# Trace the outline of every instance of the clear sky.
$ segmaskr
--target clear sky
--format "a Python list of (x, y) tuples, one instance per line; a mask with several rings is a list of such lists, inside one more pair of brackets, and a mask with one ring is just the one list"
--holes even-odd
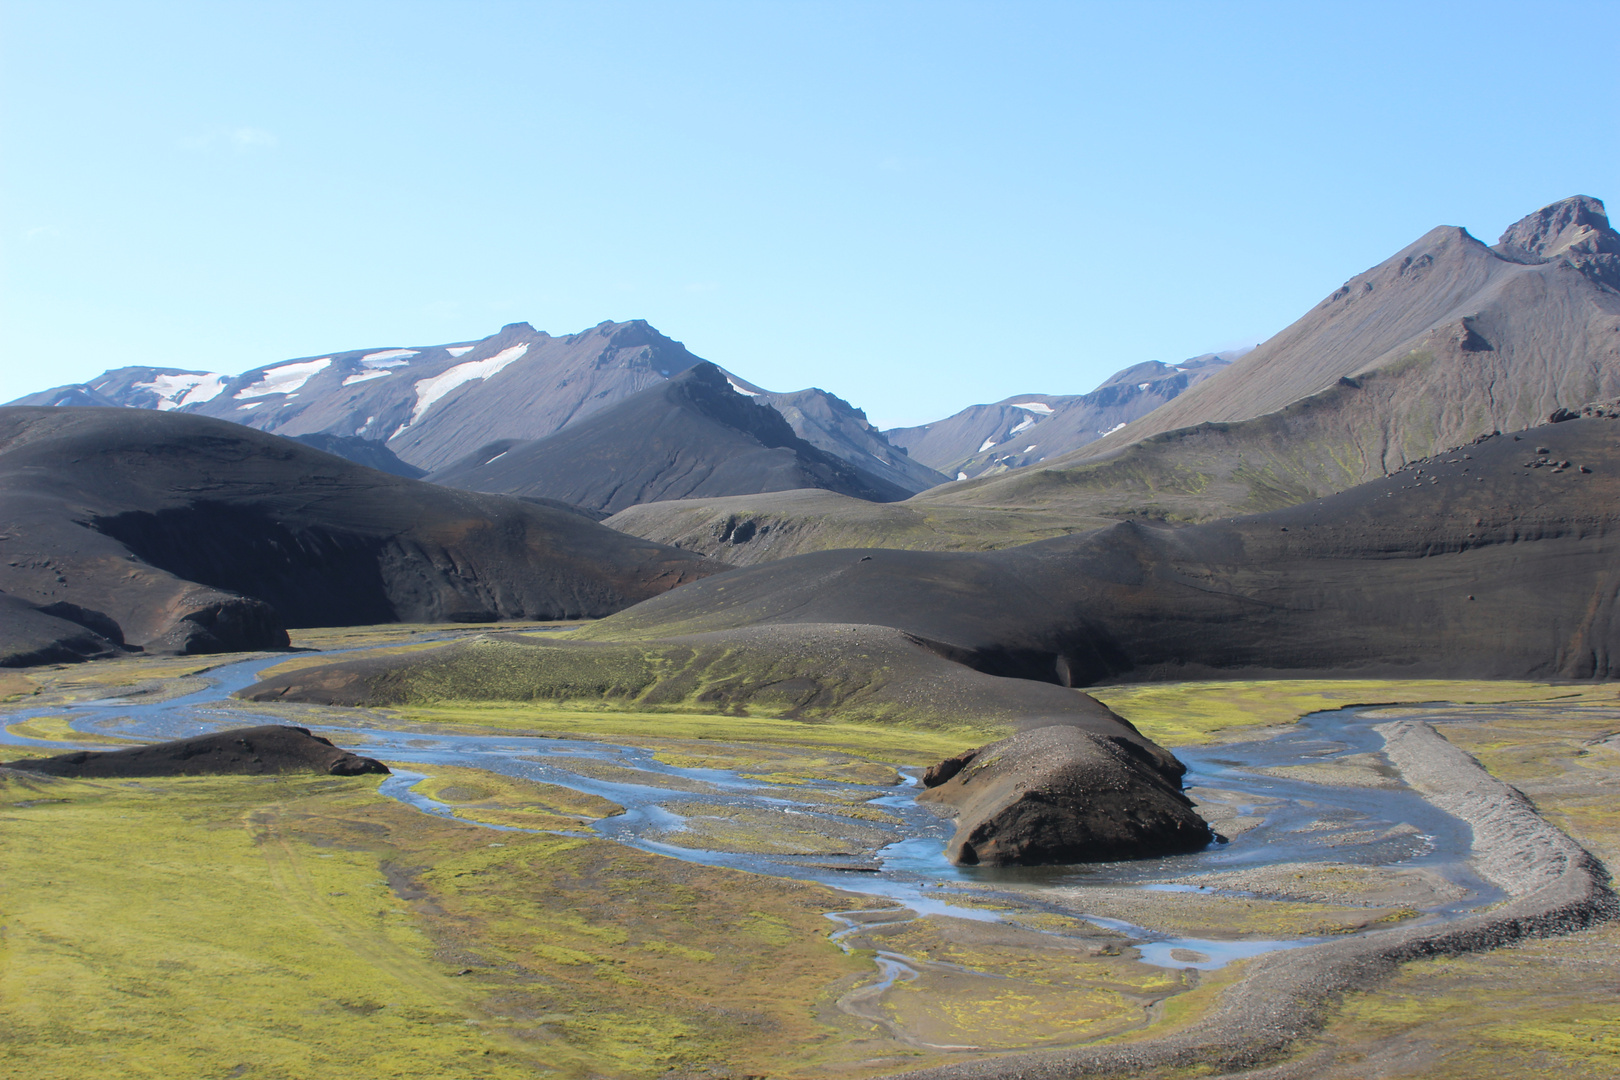
[(1620, 199), (1620, 3), (1194, 3), (604, 2), (23, 2), (0, 0), (0, 401), (132, 363), (235, 372), (294, 356), (478, 338), (516, 320), (556, 333), (641, 317), (701, 355), (773, 390), (818, 385), (854, 401), (883, 426), (922, 422), (1018, 392), (1086, 392), (1117, 368), (1256, 342), (1283, 328), (1342, 282), (1440, 224), (1462, 225), (1489, 243), (1518, 216), (1573, 193)]

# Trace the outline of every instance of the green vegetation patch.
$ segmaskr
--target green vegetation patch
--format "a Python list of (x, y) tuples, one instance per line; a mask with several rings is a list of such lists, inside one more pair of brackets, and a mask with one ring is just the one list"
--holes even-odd
[(1131, 721), (1144, 735), (1165, 746), (1210, 744), (1254, 737), (1251, 728), (1293, 723), (1308, 713), (1345, 706), (1427, 702), (1498, 703), (1555, 701), (1572, 704), (1592, 702), (1614, 703), (1618, 697), (1614, 687), (1599, 685), (1563, 685), (1510, 681), (1360, 679), (1356, 680), (1275, 680), (1180, 682), (1086, 688), (1086, 692)]
[(922, 731), (875, 723), (810, 722), (764, 717), (599, 708), (593, 709), (524, 702), (477, 702), (438, 707), (414, 707), (392, 710), (404, 723), (432, 729), (488, 731), (494, 733), (587, 738), (624, 744), (651, 746), (663, 753), (701, 757), (710, 752), (707, 743), (758, 745), (735, 751), (728, 744), (720, 753), (763, 754), (760, 748), (797, 748), (834, 753), (852, 759), (917, 766), (927, 765), (1001, 737), (1005, 729), (990, 725)]
[(824, 912), (863, 903), (822, 888), (683, 863), (602, 841), (498, 832), (417, 812), (377, 794), (375, 778), (231, 777), (108, 783), (29, 778), (0, 783), (0, 880), (5, 882), (6, 932), (0, 946), (0, 1072), (56, 1080), (92, 1076), (232, 1076), (286, 1080), (389, 1077), (647, 1077), (732, 1070), (760, 1075), (789, 1075), (862, 1060), (872, 1049), (864, 1034), (817, 1019), (831, 999), (873, 972), (869, 959), (844, 954), (830, 941)]
[(479, 769), (452, 766), (411, 764), (406, 767), (431, 773), (412, 787), (415, 792), (451, 807), (457, 817), (476, 822), (535, 830), (589, 830), (589, 822), (624, 813), (623, 808), (606, 799), (562, 786), (515, 778)]

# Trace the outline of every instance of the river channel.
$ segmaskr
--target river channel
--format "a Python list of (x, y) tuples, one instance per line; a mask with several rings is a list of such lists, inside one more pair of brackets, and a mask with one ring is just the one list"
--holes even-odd
[[(1249, 742), (1174, 749), (1188, 768), (1186, 787), (1215, 823), (1233, 822), (1231, 839), (1190, 855), (1136, 862), (1012, 870), (953, 866), (942, 855), (953, 825), (916, 802), (916, 771), (898, 768), (880, 784), (797, 778), (787, 785), (738, 769), (672, 764), (655, 748), (584, 739), (390, 730), (349, 710), (330, 708), (304, 713), (299, 721), (340, 745), (389, 762), (395, 771), (380, 791), (425, 813), (454, 816), (454, 810), (414, 790), (436, 767), (457, 766), (576, 789), (617, 803), (625, 812), (590, 824), (595, 835), (672, 857), (890, 898), (917, 912), (980, 920), (1001, 919), (993, 899), (1011, 899), (1024, 909), (1051, 908), (1123, 935), (1147, 964), (1212, 969), (1234, 959), (1321, 940), (1307, 936), (1202, 937), (1151, 928), (1095, 910), (1086, 897), (1193, 891), (1207, 896), (1252, 897), (1243, 887), (1198, 884), (1199, 880), (1238, 880), (1268, 868), (1325, 863), (1377, 870), (1419, 870), (1448, 887), (1409, 915), (1434, 922), (1500, 899), (1500, 893), (1474, 875), (1467, 862), (1471, 830), (1406, 788), (1380, 755), (1382, 740), (1359, 708), (1309, 714), (1282, 734)], [(74, 732), (144, 741), (167, 740), (267, 722), (264, 710), (230, 697), (287, 657), (257, 657), (205, 672), (206, 687), (163, 701), (118, 698), (6, 713), (6, 725), (44, 716), (65, 717)], [(773, 840), (744, 851), (734, 844), (705, 848), (703, 823), (742, 821)], [(46, 742), (0, 730), (2, 743), (75, 749), (69, 742)], [(905, 957), (894, 955), (889, 979), (906, 977)], [(1318, 782), (1338, 768), (1355, 782)]]

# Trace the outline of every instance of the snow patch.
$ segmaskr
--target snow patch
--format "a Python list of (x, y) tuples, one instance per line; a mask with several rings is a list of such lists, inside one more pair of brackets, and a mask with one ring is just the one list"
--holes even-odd
[(1010, 428), (1009, 437), (1025, 430), (1032, 426), (1037, 422), (1035, 417), (1032, 416), (1025, 419), (1011, 429)]
[(731, 387), (739, 394), (749, 397), (759, 396), (758, 392), (749, 390), (742, 386), (728, 375), (727, 380)]
[(968, 474), (964, 471), (959, 471), (955, 479), (958, 481), (964, 480), (968, 478)]
[(484, 463), (485, 466), (489, 465), (507, 455), (510, 451), (503, 451), (490, 459)]
[(437, 375), (415, 383), (416, 403), (410, 420), (401, 430), (415, 424), (433, 404), (457, 388), (470, 381), (488, 379), (522, 357), (530, 347), (527, 342), (503, 350), (494, 356), (457, 365)]
[(234, 395), (235, 399), (259, 398), (275, 394), (290, 394), (298, 390), (311, 378), (327, 367), (332, 360), (328, 358), (282, 365), (264, 370), (256, 381)]
[(1105, 431), (1099, 429), (1099, 434), (1105, 436), (1126, 427), (1125, 421), (1117, 424), (1112, 428)]
[(199, 404), (210, 400), (221, 392), (229, 376), (218, 374), (208, 373), (204, 374), (155, 374), (151, 382), (133, 384), (131, 388), (137, 390), (149, 390), (159, 398), (156, 407), (158, 411), (169, 411), (188, 404)]
[(1022, 409), (1027, 411), (1044, 415), (1051, 415), (1054, 411), (1053, 407), (1047, 404), (1039, 402), (1020, 402), (1018, 403), (1013, 403), (1010, 407)]
[(238, 411), (248, 411), (258, 407), (264, 402), (256, 401), (237, 406)]
[(1146, 391), (1153, 384), (1150, 382), (1142, 382), (1144, 383), (1137, 384), (1137, 388), (1142, 391)]
[(988, 450), (997, 444), (998, 441), (994, 436), (984, 441), (975, 453), (982, 453)]
[(462, 347), (446, 347), (445, 351), (453, 357), (459, 357), (473, 350), (476, 346), (464, 346)]
[(420, 354), (418, 350), (402, 349), (392, 349), (379, 351), (365, 355), (361, 359), (362, 366), (373, 368), (385, 368), (401, 366), (409, 362), (407, 358)]
[(1036, 448), (1038, 444), (1032, 444), (1020, 452), (1026, 454), (1032, 452)]
[(347, 386), (383, 377), (389, 376), (391, 372), (384, 370), (372, 370), (346, 377), (342, 382), (341, 386)]

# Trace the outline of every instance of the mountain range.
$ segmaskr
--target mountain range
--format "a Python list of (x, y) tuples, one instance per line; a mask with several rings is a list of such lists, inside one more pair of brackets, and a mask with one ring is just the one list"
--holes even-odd
[[(894, 506), (874, 508), (823, 495), (811, 498), (794, 493), (638, 506), (615, 516), (615, 528), (747, 564), (835, 546), (895, 546), (966, 550), (1009, 546), (1131, 519), (1188, 523), (1294, 505), (1377, 478), (1493, 431), (1516, 431), (1620, 396), (1620, 243), (1598, 200), (1577, 195), (1528, 214), (1490, 247), (1455, 226), (1437, 228), (1375, 267), (1350, 279), (1284, 331), (1153, 411), (1078, 449), (1031, 465), (942, 485)], [(742, 548), (719, 539), (745, 522), (756, 541)]]
[[(20, 398), (13, 405), (130, 407), (206, 415), (290, 437), (320, 437), (324, 448), (375, 466), (379, 458), (361, 443), (371, 443), (423, 473), (450, 467), (495, 440), (528, 441), (547, 437), (625, 399), (674, 378), (703, 361), (641, 320), (605, 324), (557, 338), (519, 322), (481, 340), (432, 346), (367, 348), (289, 360), (234, 375), (163, 368), (131, 367), (111, 370), (84, 384), (62, 386)], [(946, 478), (892, 446), (861, 412), (842, 399), (815, 388), (776, 395), (727, 372), (734, 391), (779, 409), (800, 439), (909, 494), (943, 483)]]
[[(551, 437), (705, 362), (642, 321), (603, 324), (578, 334), (554, 337), (520, 322), (478, 341), (433, 346), (370, 348), (289, 360), (236, 375), (151, 367), (115, 368), (86, 383), (61, 386), (20, 398), (11, 405), (128, 407), (207, 415), (305, 441), (361, 463), (410, 476), (469, 468), (467, 461), (495, 442), (524, 443)], [(1225, 358), (1211, 355), (1177, 365), (1141, 364), (1118, 373), (1088, 395), (1028, 394), (997, 405), (974, 406), (929, 426), (881, 432), (851, 403), (819, 387), (777, 394), (726, 371), (732, 391), (778, 411), (800, 441), (857, 469), (886, 501), (947, 483), (952, 476), (987, 475), (1072, 450), (1158, 406), (1226, 365)], [(721, 491), (713, 479), (701, 494), (741, 495), (779, 489), (752, 483)], [(810, 486), (848, 493), (848, 483), (824, 484), (809, 474), (798, 478)], [(1008, 442), (1022, 435), (1041, 444), (1016, 452)], [(688, 456), (706, 457), (714, 448), (693, 443), (684, 449)], [(750, 437), (746, 423), (722, 440)]]
[(1000, 473), (1068, 453), (1120, 429), (1151, 412), (1228, 366), (1240, 352), (1208, 354), (1173, 365), (1154, 361), (1135, 365), (1114, 374), (1092, 392), (1082, 395), (1019, 394), (990, 405), (974, 405), (940, 421), (916, 427), (891, 429), (883, 432), (890, 442), (905, 449), (911, 457), (957, 480)]
[[(643, 322), (609, 323), (556, 338), (520, 323), (479, 341), (431, 347), (359, 350), (287, 361), (235, 376), (131, 367), (23, 399), (34, 404), (96, 404), (218, 416), (268, 431), (322, 441), (325, 448), (394, 472), (424, 469), (437, 481), (567, 503), (582, 500), (624, 532), (741, 564), (834, 546), (887, 546), (983, 550), (1089, 530), (1126, 518), (1184, 523), (1293, 505), (1353, 486), (1493, 431), (1513, 431), (1620, 395), (1620, 241), (1598, 200), (1576, 195), (1529, 214), (1488, 246), (1456, 226), (1439, 227), (1343, 285), (1286, 329), (1247, 354), (1210, 354), (1181, 364), (1137, 364), (1085, 395), (1022, 394), (918, 427), (879, 432), (853, 405), (821, 389), (776, 395), (719, 368), (660, 397), (705, 362)], [(754, 418), (773, 408), (792, 433)]]

